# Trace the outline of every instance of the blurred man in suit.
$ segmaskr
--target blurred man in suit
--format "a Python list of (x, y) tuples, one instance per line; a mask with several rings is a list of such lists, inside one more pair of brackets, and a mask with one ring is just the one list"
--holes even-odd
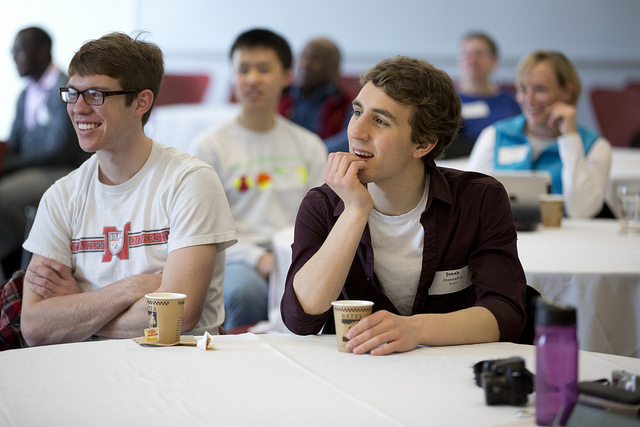
[(59, 87), (66, 85), (69, 78), (53, 64), (51, 55), (52, 39), (42, 28), (31, 27), (21, 30), (16, 36), (12, 53), (20, 76), (26, 78), (28, 82), (18, 100), (15, 118), (7, 144), (7, 155), (0, 169), (0, 257), (6, 275), (19, 268), (21, 251), (20, 247), (24, 238), (26, 224), (25, 207), (37, 205), (45, 190), (59, 178), (67, 174), (89, 156), (80, 149), (72, 124), (66, 112), (66, 108), (59, 98)]

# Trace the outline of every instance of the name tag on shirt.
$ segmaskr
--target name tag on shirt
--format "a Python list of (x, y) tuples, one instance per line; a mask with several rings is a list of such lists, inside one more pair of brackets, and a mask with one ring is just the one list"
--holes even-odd
[(39, 108), (36, 114), (36, 123), (41, 126), (45, 126), (49, 124), (50, 118), (50, 114), (46, 106), (41, 107), (43, 108)]
[(463, 119), (474, 119), (485, 118), (490, 115), (490, 109), (488, 104), (484, 101), (476, 101), (462, 104), (461, 115)]
[(471, 285), (471, 275), (468, 265), (460, 269), (443, 271), (437, 271), (432, 284), (429, 290), (429, 295), (444, 295), (454, 293), (463, 290)]
[(503, 165), (507, 165), (524, 161), (528, 154), (530, 148), (526, 145), (516, 145), (512, 146), (499, 147), (497, 155), (498, 156), (497, 163)]

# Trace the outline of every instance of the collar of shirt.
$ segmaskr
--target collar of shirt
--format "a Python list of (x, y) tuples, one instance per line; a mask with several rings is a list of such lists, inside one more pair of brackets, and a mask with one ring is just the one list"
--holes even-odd
[(37, 126), (38, 122), (37, 118), (39, 110), (45, 106), (49, 90), (53, 88), (57, 82), (60, 73), (56, 66), (52, 63), (51, 63), (38, 81), (31, 79), (30, 78), (26, 89), (25, 100), (25, 124), (28, 130), (32, 130)]

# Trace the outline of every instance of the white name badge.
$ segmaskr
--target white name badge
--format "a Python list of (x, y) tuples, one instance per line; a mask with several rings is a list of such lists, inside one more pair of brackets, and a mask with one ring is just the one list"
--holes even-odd
[(50, 118), (50, 114), (45, 105), (37, 110), (36, 117), (36, 123), (39, 125), (44, 126), (49, 124)]
[(475, 101), (462, 104), (461, 115), (463, 119), (474, 119), (485, 118), (490, 115), (490, 109), (488, 104), (484, 101)]
[(498, 156), (498, 164), (505, 165), (522, 162), (527, 156), (530, 148), (526, 145), (516, 145), (514, 146), (510, 146), (500, 147), (497, 154)]
[(437, 271), (432, 284), (429, 290), (429, 295), (444, 295), (454, 293), (463, 290), (471, 285), (471, 275), (468, 265), (460, 269), (444, 271)]

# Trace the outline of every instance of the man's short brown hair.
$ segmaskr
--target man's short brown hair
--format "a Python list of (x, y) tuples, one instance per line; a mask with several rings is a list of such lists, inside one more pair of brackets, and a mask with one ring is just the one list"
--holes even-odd
[(474, 39), (482, 41), (488, 48), (491, 55), (494, 59), (497, 59), (499, 55), (497, 44), (495, 42), (488, 34), (481, 32), (470, 32), (463, 37), (463, 41), (466, 41)]
[[(104, 75), (118, 80), (124, 90), (134, 90), (141, 91), (147, 89), (152, 90), (154, 97), (154, 103), (158, 96), (164, 73), (163, 55), (161, 49), (155, 44), (132, 38), (127, 34), (116, 32), (105, 35), (98, 39), (86, 42), (74, 56), (71, 61), (68, 69), (68, 73), (70, 77), (76, 74), (81, 76), (98, 75)], [(127, 105), (131, 105), (137, 94), (126, 94)], [(142, 125), (146, 124), (151, 113), (151, 107), (142, 118)]]
[(436, 68), (426, 61), (402, 56), (398, 56), (380, 62), (362, 75), (360, 81), (363, 86), (370, 82), (382, 90), (390, 97), (401, 104), (410, 105), (415, 107), (410, 123), (412, 130), (411, 139), (416, 143), (421, 143), (425, 140), (437, 142), (435, 148), (422, 158), (428, 166), (434, 167), (436, 159), (452, 141), (460, 125), (461, 115), (461, 104), (453, 82), (449, 75), (443, 71)]

